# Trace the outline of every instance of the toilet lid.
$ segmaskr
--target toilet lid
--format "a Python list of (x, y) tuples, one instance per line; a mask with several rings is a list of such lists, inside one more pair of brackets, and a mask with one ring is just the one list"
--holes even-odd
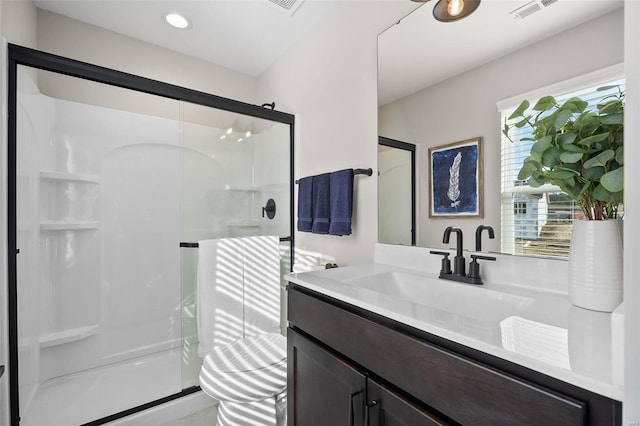
[(231, 373), (240, 373), (268, 368), (286, 361), (286, 338), (278, 333), (273, 333), (269, 334), (257, 335), (241, 339), (229, 344), (217, 347), (208, 355), (207, 366), (210, 372)]

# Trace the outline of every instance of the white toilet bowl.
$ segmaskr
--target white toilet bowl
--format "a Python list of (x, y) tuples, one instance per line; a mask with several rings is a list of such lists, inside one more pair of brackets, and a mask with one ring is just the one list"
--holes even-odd
[(271, 333), (244, 338), (226, 345), (215, 347), (204, 359), (200, 374), (200, 385), (204, 392), (220, 402), (218, 417), (218, 426), (280, 426), (286, 424), (286, 338), (278, 333)]

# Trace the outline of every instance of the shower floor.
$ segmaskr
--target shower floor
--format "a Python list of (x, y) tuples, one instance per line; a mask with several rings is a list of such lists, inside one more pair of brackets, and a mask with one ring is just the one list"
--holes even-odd
[(76, 426), (180, 392), (182, 388), (182, 348), (175, 348), (125, 362), (91, 370), (51, 380), (41, 385), (26, 413), (22, 415), (21, 426)]

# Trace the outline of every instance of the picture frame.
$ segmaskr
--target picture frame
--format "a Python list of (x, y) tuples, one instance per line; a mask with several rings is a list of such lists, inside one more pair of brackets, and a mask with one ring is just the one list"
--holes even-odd
[(483, 159), (482, 136), (439, 146), (429, 147), (428, 152), (429, 204), (429, 218), (483, 218)]

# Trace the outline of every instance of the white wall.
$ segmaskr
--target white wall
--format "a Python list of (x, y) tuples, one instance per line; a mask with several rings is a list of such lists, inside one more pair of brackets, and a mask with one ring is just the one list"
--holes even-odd
[[(169, 83), (250, 103), (255, 103), (256, 79), (238, 72), (161, 47), (125, 36), (91, 25), (53, 13), (39, 9), (37, 16), (37, 49), (43, 51), (99, 65)], [(59, 87), (60, 93), (47, 90), (46, 95), (60, 97), (64, 92), (64, 87)]]
[[(623, 9), (615, 11), (536, 44), (384, 106), (380, 107), (379, 126), (380, 135), (417, 144), (418, 202), (418, 246), (441, 247), (443, 231), (446, 226), (460, 226), (468, 237), (474, 235), (475, 228), (480, 224), (489, 224), (496, 230), (496, 239), (484, 242), (485, 250), (500, 251), (500, 118), (495, 102), (615, 64), (623, 63)], [(428, 147), (469, 139), (481, 135), (484, 140), (484, 219), (428, 219)], [(597, 49), (598, 54), (587, 54), (578, 46), (588, 46)], [(465, 248), (474, 249), (474, 239), (469, 237), (465, 239)]]
[(1, 34), (7, 39), (9, 43), (17, 44), (28, 47), (35, 48), (36, 44), (36, 8), (31, 0), (0, 0), (1, 20)]
[[(638, 167), (625, 167), (625, 180), (627, 187), (625, 198), (625, 223), (624, 227), (625, 239), (624, 264), (625, 360), (625, 394), (623, 408), (623, 424), (630, 426), (640, 425), (640, 334), (637, 329), (640, 322), (640, 264), (639, 260), (640, 246), (640, 194), (633, 188), (633, 183), (640, 181), (640, 171)], [(640, 123), (637, 119), (640, 115), (640, 50), (638, 45), (640, 38), (640, 3), (636, 0), (625, 0), (625, 70), (627, 86), (627, 92), (625, 116), (625, 161), (628, 166), (640, 163), (640, 146), (637, 142), (640, 138)]]
[(334, 257), (339, 265), (367, 262), (373, 260), (373, 250), (377, 237), (377, 131), (376, 127), (377, 105), (377, 34), (417, 6), (410, 1), (347, 1), (338, 3), (319, 25), (298, 42), (266, 72), (260, 77), (259, 88), (263, 98), (275, 100), (278, 109), (296, 113), (295, 178), (348, 168), (374, 168), (374, 177), (356, 176), (355, 185), (352, 235), (342, 237), (296, 232), (296, 248), (320, 253)]

